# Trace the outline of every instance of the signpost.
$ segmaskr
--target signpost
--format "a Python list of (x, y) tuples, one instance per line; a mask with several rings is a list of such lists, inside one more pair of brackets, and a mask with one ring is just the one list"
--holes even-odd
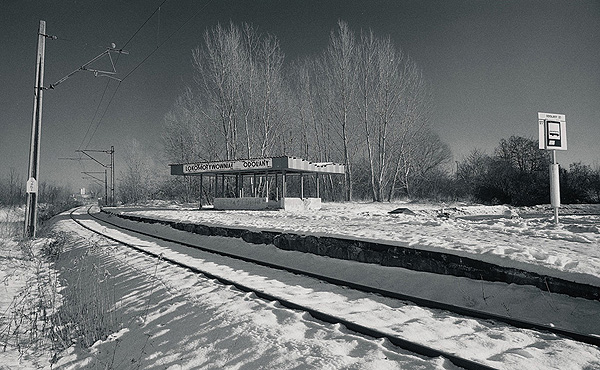
[(552, 163), (550, 166), (550, 195), (551, 205), (554, 211), (554, 220), (557, 225), (559, 223), (558, 216), (558, 211), (560, 204), (559, 166), (556, 159), (556, 150), (567, 150), (566, 122), (566, 118), (564, 114), (546, 113), (538, 112), (539, 149), (548, 150), (552, 150)]

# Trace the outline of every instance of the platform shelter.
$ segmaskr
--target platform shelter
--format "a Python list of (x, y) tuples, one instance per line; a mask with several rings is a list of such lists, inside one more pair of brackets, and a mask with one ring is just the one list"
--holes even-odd
[[(274, 157), (176, 164), (170, 164), (171, 175), (188, 176), (199, 176), (202, 194), (205, 179), (209, 178), (213, 184), (214, 196), (214, 209), (260, 210), (265, 209), (317, 209), (321, 207), (320, 184), (323, 175), (343, 175), (345, 171), (345, 165), (328, 162), (317, 163), (294, 157)], [(296, 196), (289, 196), (288, 182), (291, 176), (299, 177), (299, 187)], [(312, 177), (314, 186), (311, 192), (305, 190), (305, 181), (306, 177)], [(234, 191), (226, 192), (226, 179), (228, 184), (232, 184)], [(315, 195), (310, 197), (304, 196), (309, 192)], [(249, 180), (250, 187), (246, 186)]]

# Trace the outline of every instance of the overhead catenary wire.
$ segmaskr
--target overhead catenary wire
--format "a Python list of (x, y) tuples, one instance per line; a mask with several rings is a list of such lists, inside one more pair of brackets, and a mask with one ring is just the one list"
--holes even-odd
[[(95, 111), (94, 115), (82, 140), (78, 148), (80, 150), (87, 137), (100, 109), (110, 82), (109, 80), (106, 85), (102, 94), (101, 98)], [(124, 49), (135, 37), (152, 18), (160, 8), (169, 0), (163, 0), (159, 6), (154, 10), (125, 43), (123, 46)], [(103, 119), (106, 109), (103, 114), (96, 126), (91, 137), (85, 147), (87, 148), (93, 136), (97, 130), (99, 123)], [(116, 94), (116, 89), (110, 99), (108, 106)], [(118, 63), (118, 59), (121, 55), (118, 55), (115, 64)]]
[(153, 50), (137, 65), (127, 74), (123, 77), (122, 82), (126, 79), (134, 72), (143, 64), (161, 47), (168, 41), (186, 25), (211, 3), (214, 0), (208, 0), (206, 4), (193, 14), (174, 31), (170, 34), (161, 43), (157, 45), (155, 49)]
[(123, 48), (125, 48), (141, 30), (150, 20), (156, 13), (160, 11), (161, 7), (169, 0), (163, 0), (162, 2), (152, 13), (134, 33), (127, 41), (124, 45)]
[[(87, 148), (91, 142), (110, 106), (121, 84), (141, 66), (158, 50), (177, 33), (210, 4), (214, 0), (208, 0), (205, 4), (189, 17), (174, 31), (167, 36), (162, 42), (158, 43), (158, 31), (157, 34), (157, 46), (140, 62), (120, 80), (111, 97), (101, 117), (98, 121), (94, 130), (85, 147)], [(130, 38), (123, 46), (123, 48), (127, 46), (140, 31), (160, 9), (164, 3), (169, 0), (164, 0), (146, 20)]]
[(88, 148), (92, 140), (107, 112), (122, 82), (123, 81), (119, 81), (117, 86), (113, 92), (110, 99), (107, 104), (101, 116), (96, 125), (85, 146), (86, 150)]
[(98, 114), (101, 104), (108, 89), (109, 83), (110, 85), (110, 80), (108, 80), (104, 89), (101, 97), (97, 107), (90, 123), (88, 126), (87, 130), (77, 150), (81, 150), (82, 147), (84, 142), (87, 137), (94, 122)]

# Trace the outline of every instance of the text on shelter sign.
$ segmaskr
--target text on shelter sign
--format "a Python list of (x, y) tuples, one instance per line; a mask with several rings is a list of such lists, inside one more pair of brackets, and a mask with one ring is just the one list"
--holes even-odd
[(183, 174), (214, 172), (235, 171), (257, 169), (268, 169), (272, 168), (272, 158), (261, 158), (257, 159), (238, 160), (230, 161), (208, 162), (202, 162), (183, 165)]

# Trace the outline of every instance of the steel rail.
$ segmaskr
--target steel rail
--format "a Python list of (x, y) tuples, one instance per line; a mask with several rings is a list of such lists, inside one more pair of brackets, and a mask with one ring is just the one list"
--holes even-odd
[(208, 248), (140, 231), (99, 218), (90, 213), (91, 206), (88, 210), (88, 215), (97, 220), (119, 228), (125, 230), (131, 231), (139, 234), (182, 245), (192, 248), (222, 256), (236, 259), (266, 267), (285, 271), (318, 279), (333, 284), (347, 287), (364, 292), (378, 294), (390, 298), (411, 302), (419, 306), (435, 309), (439, 309), (474, 318), (501, 322), (517, 328), (535, 330), (569, 338), (579, 342), (594, 345), (600, 348), (600, 336), (580, 333), (547, 325), (521, 320), (500, 315), (417, 297), (387, 290), (377, 288), (326, 276), (319, 274), (259, 260), (226, 252), (218, 251)]

